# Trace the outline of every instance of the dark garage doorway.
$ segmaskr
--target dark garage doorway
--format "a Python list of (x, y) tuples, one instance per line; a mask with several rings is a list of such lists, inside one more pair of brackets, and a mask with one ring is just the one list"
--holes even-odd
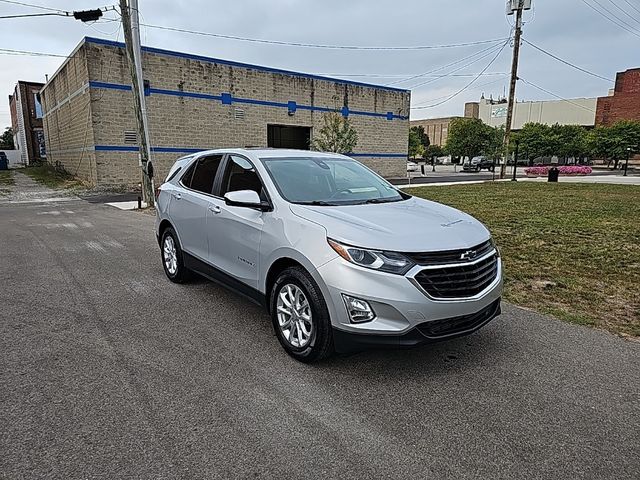
[(275, 148), (286, 148), (308, 150), (310, 149), (311, 127), (304, 127), (280, 125), (267, 125), (268, 147)]

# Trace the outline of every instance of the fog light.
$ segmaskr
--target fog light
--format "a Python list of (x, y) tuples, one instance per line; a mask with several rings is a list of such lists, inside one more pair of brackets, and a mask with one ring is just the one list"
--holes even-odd
[(367, 301), (343, 294), (343, 297), (351, 322), (356, 323), (360, 323), (370, 321), (375, 318), (375, 314), (372, 308)]

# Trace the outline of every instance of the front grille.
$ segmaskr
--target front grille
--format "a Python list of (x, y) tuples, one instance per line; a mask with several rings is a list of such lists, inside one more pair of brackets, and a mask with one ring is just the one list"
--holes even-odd
[(500, 313), (500, 300), (497, 300), (482, 310), (474, 314), (461, 316), (448, 319), (436, 320), (427, 322), (420, 324), (417, 328), (423, 335), (429, 338), (439, 338), (446, 337), (471, 331), (481, 326), (493, 318)]
[(415, 279), (420, 285), (431, 297), (441, 299), (466, 298), (474, 296), (482, 292), (496, 279), (498, 271), (498, 257), (495, 253), (476, 263), (461, 264), (425, 269), (416, 274)]
[(471, 248), (465, 249), (451, 250), (431, 252), (411, 253), (403, 253), (408, 257), (413, 260), (416, 264), (424, 266), (427, 265), (438, 265), (464, 262), (469, 260), (464, 260), (463, 255), (470, 252), (475, 252), (474, 258), (479, 258), (491, 251), (494, 248), (491, 241), (488, 240)]

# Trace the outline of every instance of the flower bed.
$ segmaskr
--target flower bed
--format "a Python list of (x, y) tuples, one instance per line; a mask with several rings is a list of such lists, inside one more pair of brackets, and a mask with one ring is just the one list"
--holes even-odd
[[(583, 175), (588, 175), (592, 173), (592, 168), (588, 166), (561, 166), (557, 167), (560, 175), (570, 176)], [(549, 169), (553, 167), (545, 166), (540, 166), (538, 167), (533, 167), (525, 168), (524, 172), (527, 176), (534, 177), (544, 177), (548, 176)]]

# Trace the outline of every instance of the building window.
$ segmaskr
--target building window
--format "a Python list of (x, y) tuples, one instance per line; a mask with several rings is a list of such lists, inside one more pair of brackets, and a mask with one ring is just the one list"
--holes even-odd
[(41, 102), (40, 102), (38, 93), (34, 93), (33, 95), (34, 99), (35, 111), (35, 117), (39, 119), (43, 117), (43, 114)]

